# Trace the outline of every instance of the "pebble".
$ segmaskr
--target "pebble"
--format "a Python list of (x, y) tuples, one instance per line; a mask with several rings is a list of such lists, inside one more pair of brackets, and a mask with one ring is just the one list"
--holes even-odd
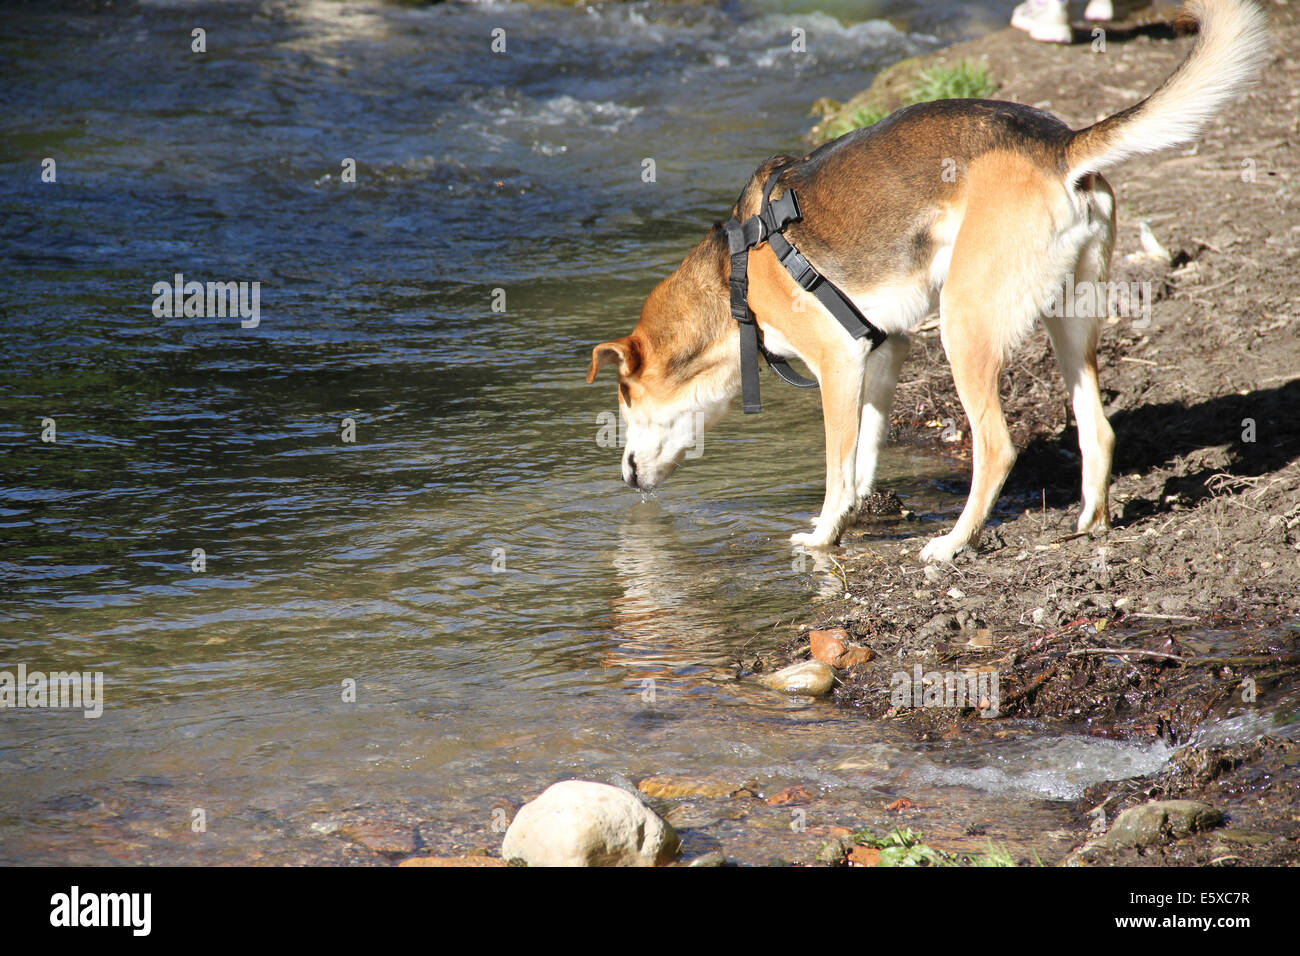
[(813, 631), (809, 633), (811, 655), (814, 660), (821, 661), (837, 668), (846, 668), (865, 664), (874, 659), (875, 653), (869, 648), (852, 642), (849, 633), (843, 628)]
[(851, 641), (849, 633), (843, 628), (836, 628), (825, 630), (814, 630), (809, 633), (811, 655), (814, 660), (822, 661), (833, 666), (838, 659), (848, 647)]
[(772, 689), (788, 693), (812, 696), (823, 696), (831, 691), (834, 683), (834, 672), (830, 665), (822, 661), (814, 660), (791, 665), (759, 679), (762, 684)]
[(373, 824), (359, 823), (340, 826), (337, 831), (340, 836), (360, 844), (377, 853), (389, 855), (410, 854), (414, 849), (414, 835), (412, 829)]
[(402, 867), (472, 867), (476, 868), (491, 867), (509, 867), (509, 863), (502, 858), (483, 856), (464, 856), (460, 857), (412, 857), (402, 860), (397, 866)]
[(1239, 828), (1226, 828), (1216, 832), (1216, 837), (1227, 842), (1258, 846), (1271, 842), (1274, 838), (1271, 834)]
[(770, 806), (794, 806), (805, 805), (814, 801), (814, 797), (803, 785), (794, 785), (785, 788), (769, 797), (765, 802)]
[(689, 796), (700, 796), (709, 798), (729, 797), (741, 788), (729, 781), (718, 778), (708, 778), (658, 774), (643, 779), (636, 784), (638, 790), (650, 797), (662, 799), (674, 799)]

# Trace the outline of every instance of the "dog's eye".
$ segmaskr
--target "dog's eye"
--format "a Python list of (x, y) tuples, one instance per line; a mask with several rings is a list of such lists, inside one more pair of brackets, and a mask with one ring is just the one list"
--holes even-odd
[(619, 385), (620, 394), (624, 403), (630, 406), (630, 391), (625, 383), (620, 382)]

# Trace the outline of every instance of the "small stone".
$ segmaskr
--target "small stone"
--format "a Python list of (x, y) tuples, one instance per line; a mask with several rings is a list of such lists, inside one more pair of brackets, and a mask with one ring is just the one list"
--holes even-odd
[(1216, 837), (1227, 842), (1258, 846), (1271, 842), (1274, 838), (1271, 834), (1239, 828), (1226, 828), (1216, 832)]
[(950, 589), (946, 592), (948, 597), (954, 600), (960, 600), (966, 597), (965, 593), (956, 587)]
[(843, 627), (829, 630), (814, 631), (809, 633), (811, 657), (837, 668), (847, 668), (867, 663), (874, 659), (875, 653), (869, 648), (852, 642), (849, 634)]
[(857, 866), (877, 866), (880, 861), (881, 854), (879, 849), (863, 846), (854, 846), (849, 852), (847, 859), (850, 865)]
[(811, 654), (812, 658), (836, 666), (836, 662), (848, 647), (851, 639), (849, 634), (843, 627), (826, 630), (813, 630), (809, 635)]
[(835, 838), (825, 843), (814, 858), (819, 862), (837, 865), (841, 864), (853, 846), (850, 840), (843, 838)]
[(1188, 604), (1188, 599), (1180, 595), (1169, 595), (1162, 597), (1159, 601), (1159, 606), (1161, 610), (1167, 613), (1176, 614), (1186, 609)]
[(1031, 620), (1036, 625), (1042, 625), (1046, 613), (1044, 607), (1036, 607), (1031, 613)]
[(683, 865), (690, 867), (721, 867), (726, 865), (726, 859), (724, 854), (719, 851), (710, 851), (687, 862)]
[(834, 674), (831, 666), (822, 661), (813, 660), (792, 665), (761, 678), (761, 683), (772, 689), (788, 693), (812, 696), (822, 696), (829, 693), (834, 683)]
[(413, 830), (375, 824), (359, 823), (346, 825), (339, 827), (338, 834), (354, 842), (362, 844), (374, 852), (387, 855), (396, 855), (409, 854), (415, 849)]
[(802, 785), (794, 785), (785, 788), (768, 798), (765, 802), (770, 806), (795, 806), (811, 803), (814, 799), (813, 795)]
[(873, 650), (863, 645), (852, 644), (840, 656), (834, 664), (840, 668), (850, 668), (871, 662), (877, 656)]
[(596, 782), (571, 780), (554, 784), (518, 811), (505, 836), (501, 853), (505, 860), (521, 859), (529, 866), (654, 866), (670, 863), (681, 848), (676, 832), (636, 796), (620, 788)]
[(1189, 800), (1151, 801), (1126, 810), (1115, 820), (1104, 840), (1105, 845), (1110, 848), (1150, 845), (1187, 836), (1191, 833), (1206, 830), (1221, 825), (1223, 818), (1221, 813), (1208, 804)]
[(723, 817), (712, 809), (687, 803), (683, 803), (672, 807), (664, 813), (664, 820), (677, 831), (683, 830), (700, 829), (711, 826), (719, 822)]
[(740, 788), (728, 781), (717, 778), (709, 778), (659, 774), (642, 779), (637, 784), (637, 789), (648, 796), (661, 799), (675, 799), (688, 796), (699, 796), (710, 798), (730, 796)]
[(477, 855), (456, 857), (411, 857), (403, 860), (397, 865), (401, 867), (509, 867), (509, 863), (501, 858)]
[(860, 771), (883, 772), (890, 770), (890, 764), (885, 757), (870, 752), (846, 759), (837, 764), (834, 769), (841, 771)]
[(943, 572), (937, 567), (933, 565), (926, 565), (923, 572), (923, 576), (927, 582), (935, 583), (941, 580), (943, 576)]

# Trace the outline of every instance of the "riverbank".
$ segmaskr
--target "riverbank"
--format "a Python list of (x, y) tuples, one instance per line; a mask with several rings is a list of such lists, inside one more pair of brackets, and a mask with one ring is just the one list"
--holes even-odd
[[(1151, 317), (1111, 318), (1100, 347), (1103, 395), (1117, 441), (1111, 501), (1115, 527), (1099, 538), (1074, 537), (1079, 475), (1077, 439), (1060, 376), (1042, 329), (1021, 347), (1004, 375), (1002, 394), (1019, 458), (979, 547), (946, 566), (921, 567), (915, 556), (956, 515), (914, 515), (882, 488), (879, 511), (845, 536), (843, 594), (819, 606), (773, 664), (804, 658), (810, 628), (841, 627), (876, 653), (873, 662), (839, 672), (833, 700), (869, 719), (904, 723), (922, 740), (987, 731), (987, 725), (1029, 719), (1044, 726), (1121, 740), (1160, 740), (1186, 748), (1158, 775), (1095, 786), (1076, 804), (1077, 833), (1054, 862), (1179, 865), (1295, 863), (1300, 860), (1300, 743), (1260, 731), (1293, 719), (1300, 696), (1300, 299), (1300, 228), (1296, 214), (1300, 28), (1294, 4), (1269, 4), (1279, 46), (1265, 83), (1213, 123), (1197, 148), (1131, 161), (1109, 177), (1117, 192), (1119, 229), (1112, 279), (1151, 284)], [(1190, 50), (1192, 40), (1155, 18), (1106, 35), (1103, 53), (1085, 40), (1067, 48), (1039, 44), (1010, 29), (909, 62), (818, 124), (889, 97), (926, 66), (972, 61), (986, 65), (1001, 97), (1047, 109), (1077, 128), (1129, 105), (1156, 88)], [(933, 321), (921, 333), (902, 374), (892, 440), (937, 443), (968, 464), (970, 438)], [(1092, 844), (1121, 811), (1151, 798), (1203, 799), (1226, 815), (1226, 826), (1141, 848)], [(972, 708), (898, 706), (891, 699), (894, 674), (921, 671), (993, 675), (1000, 681), (998, 720), (984, 722)], [(925, 814), (904, 812), (898, 822), (924, 831)], [(1139, 223), (1147, 223), (1157, 244), (1141, 239)]]

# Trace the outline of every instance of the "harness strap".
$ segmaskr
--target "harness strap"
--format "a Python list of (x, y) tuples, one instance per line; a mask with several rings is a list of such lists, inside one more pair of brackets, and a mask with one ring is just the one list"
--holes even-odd
[(755, 319), (747, 304), (747, 265), (750, 246), (745, 235), (745, 227), (734, 218), (725, 225), (729, 243), (731, 266), (729, 283), (731, 315), (739, 325), (741, 358), (742, 408), (745, 414), (761, 413), (761, 407), (758, 359), (758, 332)]
[(783, 266), (801, 288), (813, 294), (855, 339), (870, 337), (872, 350), (885, 340), (886, 334), (866, 318), (843, 291), (826, 278), (785, 238), (782, 231), (788, 223), (802, 219), (796, 193), (787, 187), (779, 200), (771, 201), (771, 193), (786, 166), (777, 166), (765, 182), (759, 213), (742, 222), (734, 216), (724, 227), (728, 237), (731, 266), (729, 282), (731, 315), (739, 323), (741, 356), (742, 408), (747, 415), (761, 412), (758, 354), (762, 355), (772, 369), (787, 383), (802, 388), (817, 387), (818, 383), (796, 373), (786, 361), (770, 354), (761, 343), (755, 318), (749, 309), (747, 269), (749, 250), (766, 240)]

